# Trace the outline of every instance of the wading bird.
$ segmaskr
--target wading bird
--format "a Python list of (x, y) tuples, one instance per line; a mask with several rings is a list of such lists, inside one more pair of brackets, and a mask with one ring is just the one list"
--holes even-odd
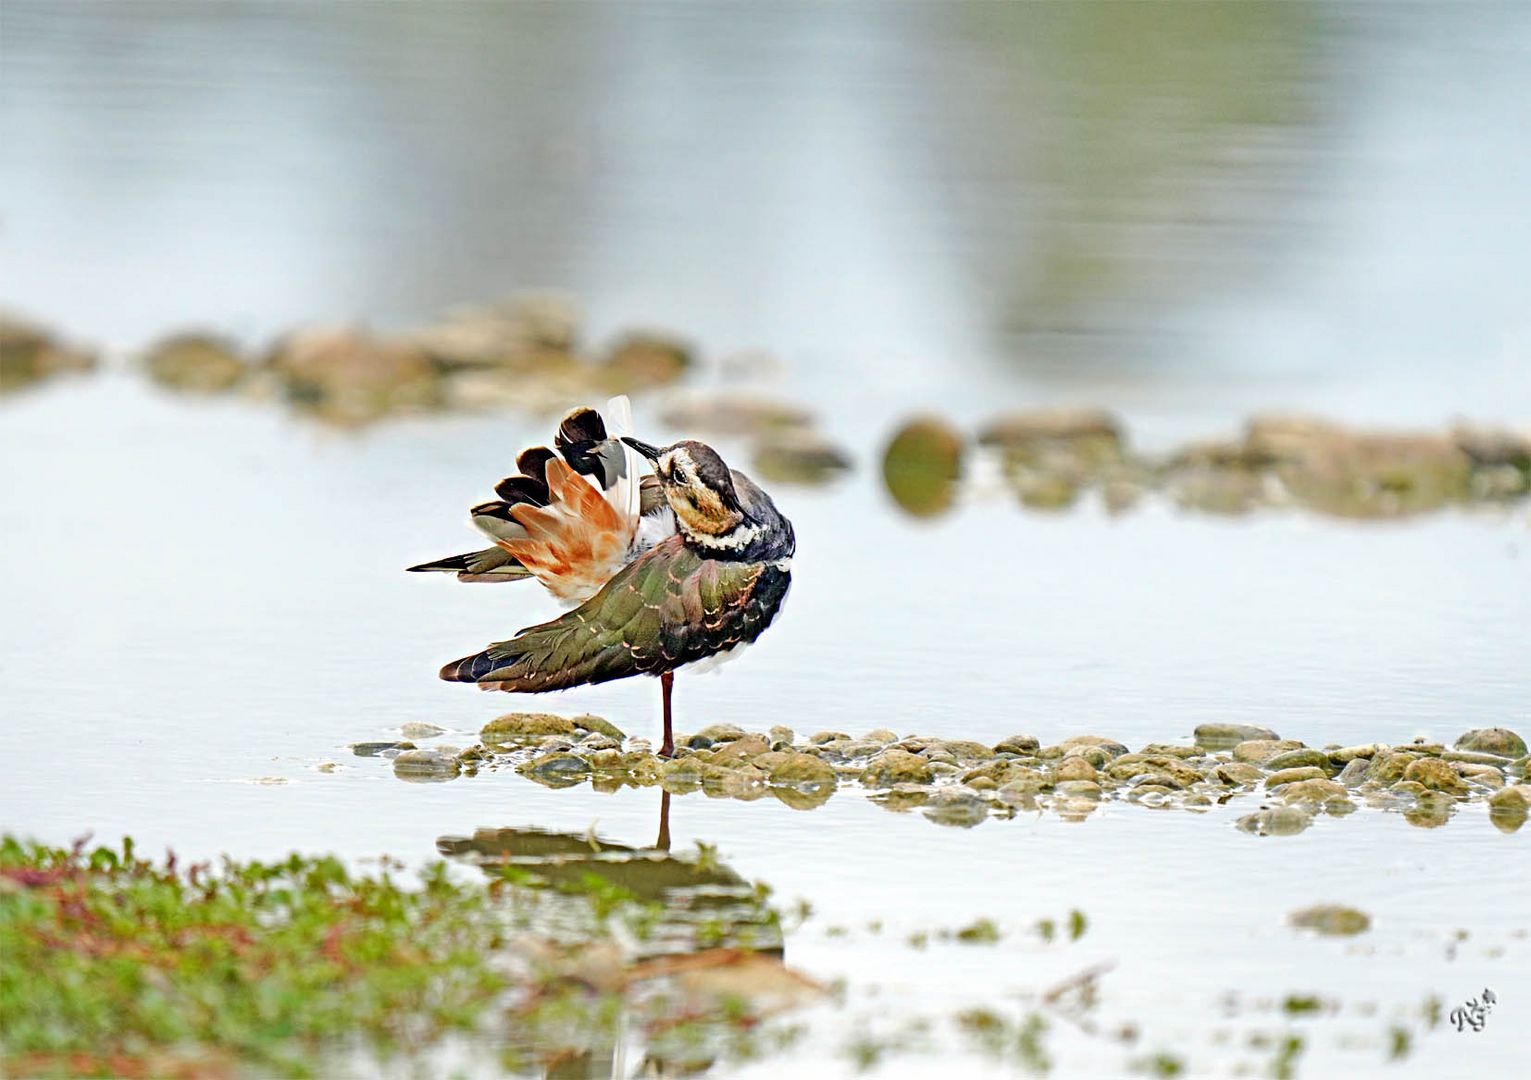
[[(477, 683), (483, 689), (536, 693), (646, 674), (661, 680), (664, 730), (661, 756), (673, 754), (671, 697), (675, 671), (688, 665), (709, 666), (735, 655), (758, 638), (775, 617), (788, 592), (795, 541), (792, 526), (762, 489), (727, 466), (711, 447), (688, 439), (660, 449), (627, 436), (611, 437), (599, 413), (579, 408), (563, 419), (553, 450), (535, 446), (517, 457), (521, 472), (495, 487), (502, 500), (473, 508), (473, 521), (495, 541), (495, 547), (411, 568), (456, 573), (461, 580), (490, 581), (537, 577), (560, 599), (579, 605), (563, 615), (441, 668), (443, 680)], [(626, 399), (614, 399), (607, 411), (625, 429)], [(641, 478), (635, 452), (653, 463), (654, 475)]]

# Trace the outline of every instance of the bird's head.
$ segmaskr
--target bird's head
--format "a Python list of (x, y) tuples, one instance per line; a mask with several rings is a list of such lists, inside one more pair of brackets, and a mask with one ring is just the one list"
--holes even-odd
[(660, 448), (625, 436), (622, 440), (652, 462), (667, 499), (682, 526), (691, 534), (715, 537), (727, 535), (744, 522), (747, 516), (739, 502), (730, 470), (712, 447), (693, 440), (685, 440)]

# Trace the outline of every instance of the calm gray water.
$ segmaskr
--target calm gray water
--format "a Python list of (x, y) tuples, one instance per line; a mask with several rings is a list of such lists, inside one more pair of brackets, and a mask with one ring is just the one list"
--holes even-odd
[[(189, 323), (259, 341), (300, 320), (351, 316), (402, 326), (451, 303), (553, 284), (583, 297), (596, 338), (629, 323), (669, 325), (694, 336), (709, 358), (761, 347), (782, 359), (782, 393), (813, 403), (860, 467), (837, 487), (779, 491), (801, 539), (790, 606), (760, 647), (719, 675), (678, 682), (682, 727), (714, 721), (978, 737), (1104, 733), (1134, 744), (1182, 737), (1206, 719), (1260, 722), (1311, 744), (1454, 737), (1468, 727), (1503, 723), (1531, 735), (1531, 532), (1524, 512), (1356, 526), (1276, 513), (1231, 521), (1150, 508), (1114, 520), (1092, 509), (1042, 517), (989, 497), (925, 526), (900, 516), (880, 489), (874, 460), (896, 417), (933, 407), (967, 423), (1001, 407), (1083, 399), (1119, 408), (1148, 443), (1232, 429), (1250, 408), (1301, 407), (1375, 423), (1440, 425), (1459, 415), (1524, 425), (1531, 417), (1531, 21), (1523, 5), (803, 5), (799, 6), (32, 4), (0, 8), (0, 231), (5, 301), (86, 337), (127, 348)], [(428, 859), (439, 835), (530, 824), (643, 843), (653, 832), (658, 792), (547, 791), (506, 773), (414, 786), (343, 747), (425, 719), (466, 738), (514, 702), (436, 681), (438, 663), (553, 612), (545, 596), (404, 576), (400, 568), (468, 540), (460, 514), (544, 426), (523, 416), (421, 419), (338, 436), (258, 402), (175, 399), (117, 371), (8, 399), (0, 409), (0, 698), (9, 734), (0, 822), (52, 842), (90, 830), (196, 855), (322, 851)], [(1262, 841), (1231, 827), (1246, 802), (1195, 815), (1112, 805), (1081, 824), (1023, 818), (952, 831), (843, 793), (812, 813), (688, 796), (674, 802), (674, 844), (715, 843), (734, 868), (818, 912), (787, 944), (790, 962), (821, 978), (847, 977), (852, 1005), (890, 1016), (945, 1013), (1113, 960), (1101, 1007), (1210, 1076), (1233, 1071), (1249, 1026), (1281, 1027), (1269, 1012), (1225, 1018), (1219, 1002), (1313, 992), (1343, 1002), (1340, 1014), (1303, 1021), (1305, 1075), (1509, 1075), (1530, 1005), (1526, 832), (1502, 836), (1476, 808), (1431, 831), (1370, 811)], [(904, 947), (905, 935), (991, 917), (1012, 931), (1074, 907), (1089, 913), (1091, 933), (1070, 949)], [(1382, 1033), (1436, 994), (1450, 1007), (1490, 986), (1503, 1002), (1481, 1034), (1438, 1028), (1389, 1067)], [(640, 734), (658, 723), (655, 686), (637, 682), (558, 694), (548, 708), (597, 712)], [(1323, 899), (1371, 911), (1375, 929), (1354, 943), (1294, 936), (1284, 914)], [(1062, 1028), (1051, 1039), (1058, 1075), (1118, 1075), (1123, 1055)], [(821, 1068), (849, 1068), (821, 1033), (804, 1053)], [(888, 1064), (886, 1075), (928, 1074), (917, 1058)]]

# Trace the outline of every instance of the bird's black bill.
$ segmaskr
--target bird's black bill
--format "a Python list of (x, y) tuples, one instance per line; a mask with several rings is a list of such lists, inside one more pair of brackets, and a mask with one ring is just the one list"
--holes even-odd
[(657, 462), (663, 451), (659, 448), (630, 437), (623, 436), (621, 440), (651, 461)]

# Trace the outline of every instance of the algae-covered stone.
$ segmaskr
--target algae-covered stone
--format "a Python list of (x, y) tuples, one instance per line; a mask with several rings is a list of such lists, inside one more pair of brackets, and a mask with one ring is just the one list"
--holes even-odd
[(1175, 788), (1188, 787), (1202, 779), (1202, 775), (1197, 769), (1174, 757), (1159, 755), (1126, 754), (1115, 759), (1106, 766), (1105, 773), (1116, 780), (1129, 780), (1141, 775), (1150, 773), (1170, 780)]
[(1293, 805), (1268, 808), (1240, 817), (1235, 824), (1243, 831), (1263, 836), (1270, 835), (1294, 835), (1306, 829), (1312, 820), (1312, 815), (1301, 807)]
[(1321, 934), (1335, 936), (1350, 936), (1369, 930), (1371, 917), (1357, 909), (1339, 904), (1318, 904), (1288, 914), (1288, 921), (1291, 925), (1316, 931)]
[(624, 756), (618, 748), (613, 748), (602, 748), (588, 754), (588, 761), (591, 769), (606, 772), (614, 772), (624, 770)]
[(1092, 735), (1081, 735), (1067, 738), (1058, 743), (1057, 747), (1061, 752), (1052, 756), (1066, 756), (1071, 752), (1079, 748), (1088, 747), (1099, 747), (1112, 758), (1116, 758), (1128, 752), (1126, 746), (1117, 741), (1104, 736)]
[(1265, 762), (1265, 768), (1278, 771), (1288, 769), (1306, 767), (1318, 767), (1327, 776), (1334, 768), (1328, 754), (1323, 751), (1304, 747), (1279, 754)]
[(702, 728), (695, 734), (708, 740), (709, 744), (735, 740), (743, 737), (747, 733), (738, 725), (727, 723), (715, 723)]
[(1454, 795), (1465, 794), (1468, 788), (1451, 764), (1435, 758), (1426, 757), (1411, 762), (1404, 771), (1403, 778), (1421, 784), (1428, 789)]
[(1328, 750), (1327, 755), (1330, 763), (1338, 767), (1342, 767), (1357, 759), (1369, 760), (1377, 753), (1388, 748), (1382, 744), (1364, 744)]
[(1461, 762), (1449, 762), (1461, 777), (1470, 783), (1497, 789), (1504, 786), (1504, 779), (1500, 769), (1495, 766)]
[(794, 753), (768, 770), (771, 784), (803, 789), (825, 787), (833, 788), (838, 783), (834, 769), (824, 761), (807, 753)]
[(795, 733), (793, 729), (784, 725), (774, 725), (768, 729), (768, 736), (773, 743), (781, 742), (791, 745), (795, 740)]
[(714, 753), (712, 760), (720, 764), (743, 762), (770, 752), (770, 745), (764, 735), (752, 733), (726, 743)]
[(1328, 778), (1318, 777), (1291, 782), (1283, 785), (1274, 793), (1285, 802), (1312, 802), (1321, 803), (1342, 802), (1348, 800), (1348, 790), (1342, 785)]
[(970, 765), (991, 760), (994, 753), (989, 746), (978, 742), (966, 740), (944, 740), (939, 745), (944, 752), (952, 757), (954, 763)]
[(1031, 783), (1037, 791), (1046, 785), (1046, 781), (1040, 772), (1012, 759), (1001, 759), (969, 770), (962, 775), (963, 782), (970, 785), (981, 779), (988, 779), (1001, 786), (1018, 780)]
[(1370, 760), (1362, 757), (1357, 757), (1352, 759), (1346, 764), (1337, 777), (1337, 781), (1348, 787), (1355, 787), (1363, 782), (1370, 767)]
[(1505, 787), (1491, 795), (1488, 800), (1490, 822), (1503, 832), (1513, 833), (1523, 826), (1528, 816), (1528, 801), (1521, 787)]
[(867, 733), (861, 741), (882, 745), (890, 744), (898, 741), (898, 735), (890, 729), (878, 728)]
[(696, 758), (688, 756), (673, 758), (659, 765), (658, 774), (660, 782), (668, 789), (673, 786), (694, 788), (700, 786), (703, 776), (702, 764)]
[(1204, 756), (1204, 748), (1169, 743), (1155, 742), (1144, 745), (1138, 752), (1143, 755), (1154, 756), (1166, 756), (1178, 758), (1183, 760)]
[(402, 779), (417, 781), (438, 781), (451, 779), (459, 775), (461, 766), (455, 753), (448, 754), (436, 749), (427, 750), (411, 749), (399, 753), (393, 760), (393, 767), (396, 776)]
[(1242, 741), (1233, 747), (1232, 753), (1235, 760), (1258, 765), (1264, 765), (1280, 754), (1302, 748), (1303, 744), (1296, 740), (1268, 739)]
[(953, 827), (970, 828), (984, 821), (988, 815), (988, 807), (979, 797), (957, 791), (943, 791), (933, 794), (924, 806), (923, 811), (926, 818), (936, 824)]
[(505, 714), (490, 721), (481, 729), (480, 736), (486, 742), (500, 742), (539, 739), (549, 735), (571, 735), (576, 731), (573, 722), (568, 718), (552, 714), (532, 712), (515, 712)]
[(591, 714), (583, 714), (572, 718), (571, 722), (575, 729), (588, 732), (598, 733), (620, 742), (626, 739), (625, 733), (615, 725), (602, 717)]
[(1238, 785), (1248, 785), (1258, 783), (1264, 775), (1259, 768), (1244, 762), (1229, 762), (1218, 765), (1213, 771), (1213, 775), (1224, 783)]
[(1194, 738), (1197, 745), (1213, 750), (1230, 749), (1242, 742), (1260, 740), (1276, 741), (1280, 737), (1272, 730), (1258, 725), (1229, 723), (1204, 723), (1194, 728)]
[(1455, 743), (1455, 747), (1460, 750), (1491, 754), (1508, 758), (1517, 758), (1527, 754), (1527, 744), (1521, 736), (1509, 729), (1496, 727), (1470, 730), (1460, 737)]
[(929, 784), (933, 778), (931, 763), (921, 756), (896, 748), (888, 748), (872, 759), (862, 773), (860, 779), (863, 786), (875, 788), (889, 787), (902, 783)]
[(187, 332), (163, 339), (152, 346), (144, 358), (145, 367), (150, 377), (163, 386), (196, 393), (214, 393), (231, 389), (246, 377), (251, 369), (240, 355), (237, 346), (221, 336), (198, 332)]
[(1100, 799), (1104, 793), (1100, 783), (1090, 780), (1069, 780), (1057, 783), (1055, 787), (1055, 793), (1060, 796), (1075, 798)]
[(996, 753), (1030, 754), (1036, 752), (1040, 745), (1038, 739), (1031, 735), (1018, 734), (1009, 736), (996, 743), (993, 748)]
[(838, 731), (822, 730), (810, 735), (808, 742), (813, 745), (820, 745), (839, 740), (850, 740), (851, 736), (847, 733)]
[(1366, 780), (1384, 785), (1390, 784), (1402, 778), (1408, 766), (1417, 759), (1415, 755), (1391, 749), (1383, 749), (1373, 755), (1366, 773)]
[(1091, 763), (1082, 756), (1077, 754), (1068, 756), (1062, 759), (1053, 767), (1052, 774), (1055, 783), (1071, 781), (1095, 781), (1097, 777), (1097, 770)]
[(349, 748), (355, 756), (372, 757), (380, 756), (388, 751), (396, 751), (411, 750), (415, 748), (415, 743), (407, 741), (390, 740), (388, 741), (368, 741), (349, 744)]
[(934, 517), (947, 510), (953, 502), (961, 475), (964, 450), (964, 438), (946, 421), (937, 417), (920, 417), (905, 423), (896, 433), (884, 452), (882, 471), (884, 483), (890, 495), (901, 509), (916, 517)]

